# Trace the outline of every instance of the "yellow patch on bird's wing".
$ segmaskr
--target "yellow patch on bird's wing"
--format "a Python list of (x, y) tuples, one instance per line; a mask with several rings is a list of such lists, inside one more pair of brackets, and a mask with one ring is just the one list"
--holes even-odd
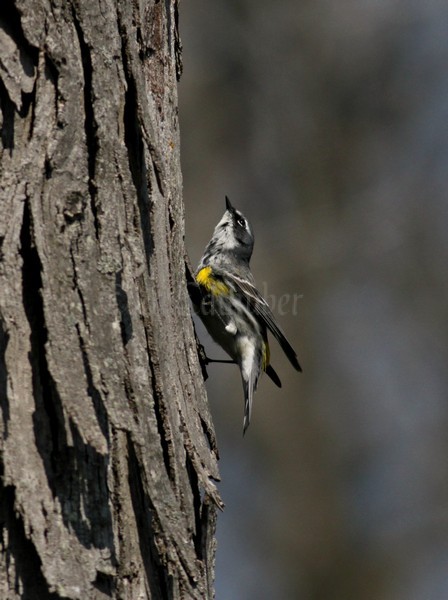
[(270, 363), (270, 350), (268, 342), (263, 343), (262, 352), (262, 368), (264, 372), (269, 365)]
[(212, 268), (210, 266), (202, 268), (197, 274), (196, 279), (197, 283), (205, 288), (209, 292), (213, 295), (218, 296), (224, 294), (224, 295), (229, 293), (229, 287), (222, 281), (214, 277), (212, 273)]

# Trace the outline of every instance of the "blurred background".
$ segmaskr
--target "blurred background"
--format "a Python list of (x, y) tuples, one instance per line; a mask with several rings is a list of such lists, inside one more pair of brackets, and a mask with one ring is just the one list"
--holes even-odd
[[(242, 439), (243, 395), (238, 368), (227, 365), (209, 365), (207, 386), (221, 453), (221, 490), (227, 509), (219, 516), (216, 584), (217, 600), (442, 600), (448, 599), (448, 6), (446, 0), (359, 1), (299, 0), (232, 0), (213, 2), (190, 0), (180, 4), (180, 25), (185, 69), (179, 87), (187, 249), (195, 265), (224, 210), (224, 194), (252, 221), (256, 239), (252, 267), (259, 287), (268, 298), (302, 363), (304, 374), (296, 373), (273, 340), (272, 361), (284, 384), (279, 391), (267, 377), (259, 382), (250, 429)], [(197, 328), (211, 358), (222, 355), (199, 324)]]

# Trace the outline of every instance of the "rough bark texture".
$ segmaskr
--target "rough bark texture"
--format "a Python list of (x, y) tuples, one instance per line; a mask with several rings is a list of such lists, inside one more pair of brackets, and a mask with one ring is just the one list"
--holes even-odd
[(186, 290), (176, 80), (180, 68), (176, 2), (149, 0), (2, 0), (0, 23), (0, 91), (2, 128), (0, 242), (0, 395), (1, 406), (0, 597), (9, 599), (84, 598), (211, 598), (213, 594), (214, 532), (218, 496), (212, 479), (218, 479), (216, 444), (199, 367)]

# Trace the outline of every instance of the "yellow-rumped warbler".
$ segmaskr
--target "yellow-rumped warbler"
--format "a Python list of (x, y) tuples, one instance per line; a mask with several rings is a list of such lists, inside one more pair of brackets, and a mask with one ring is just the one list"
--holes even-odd
[(296, 353), (276, 323), (273, 314), (268, 305), (256, 288), (249, 264), (254, 244), (254, 238), (250, 224), (241, 212), (235, 209), (226, 196), (226, 211), (217, 225), (196, 271), (196, 281), (201, 291), (202, 301), (195, 308), (211, 336), (227, 353), (240, 368), (243, 383), (245, 402), (243, 433), (247, 430), (250, 422), (253, 398), (261, 371), (265, 371), (275, 384), (281, 388), (280, 379), (270, 364), (270, 357), (267, 328), (278, 341), (294, 368), (301, 371)]

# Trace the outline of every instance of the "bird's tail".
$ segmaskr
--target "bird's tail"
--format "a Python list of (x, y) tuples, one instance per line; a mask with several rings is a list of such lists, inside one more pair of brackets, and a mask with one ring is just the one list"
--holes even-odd
[(251, 376), (248, 381), (243, 380), (244, 395), (245, 401), (244, 413), (243, 432), (243, 436), (244, 436), (248, 427), (250, 423), (251, 415), (252, 411), (253, 397), (254, 390), (253, 379)]

